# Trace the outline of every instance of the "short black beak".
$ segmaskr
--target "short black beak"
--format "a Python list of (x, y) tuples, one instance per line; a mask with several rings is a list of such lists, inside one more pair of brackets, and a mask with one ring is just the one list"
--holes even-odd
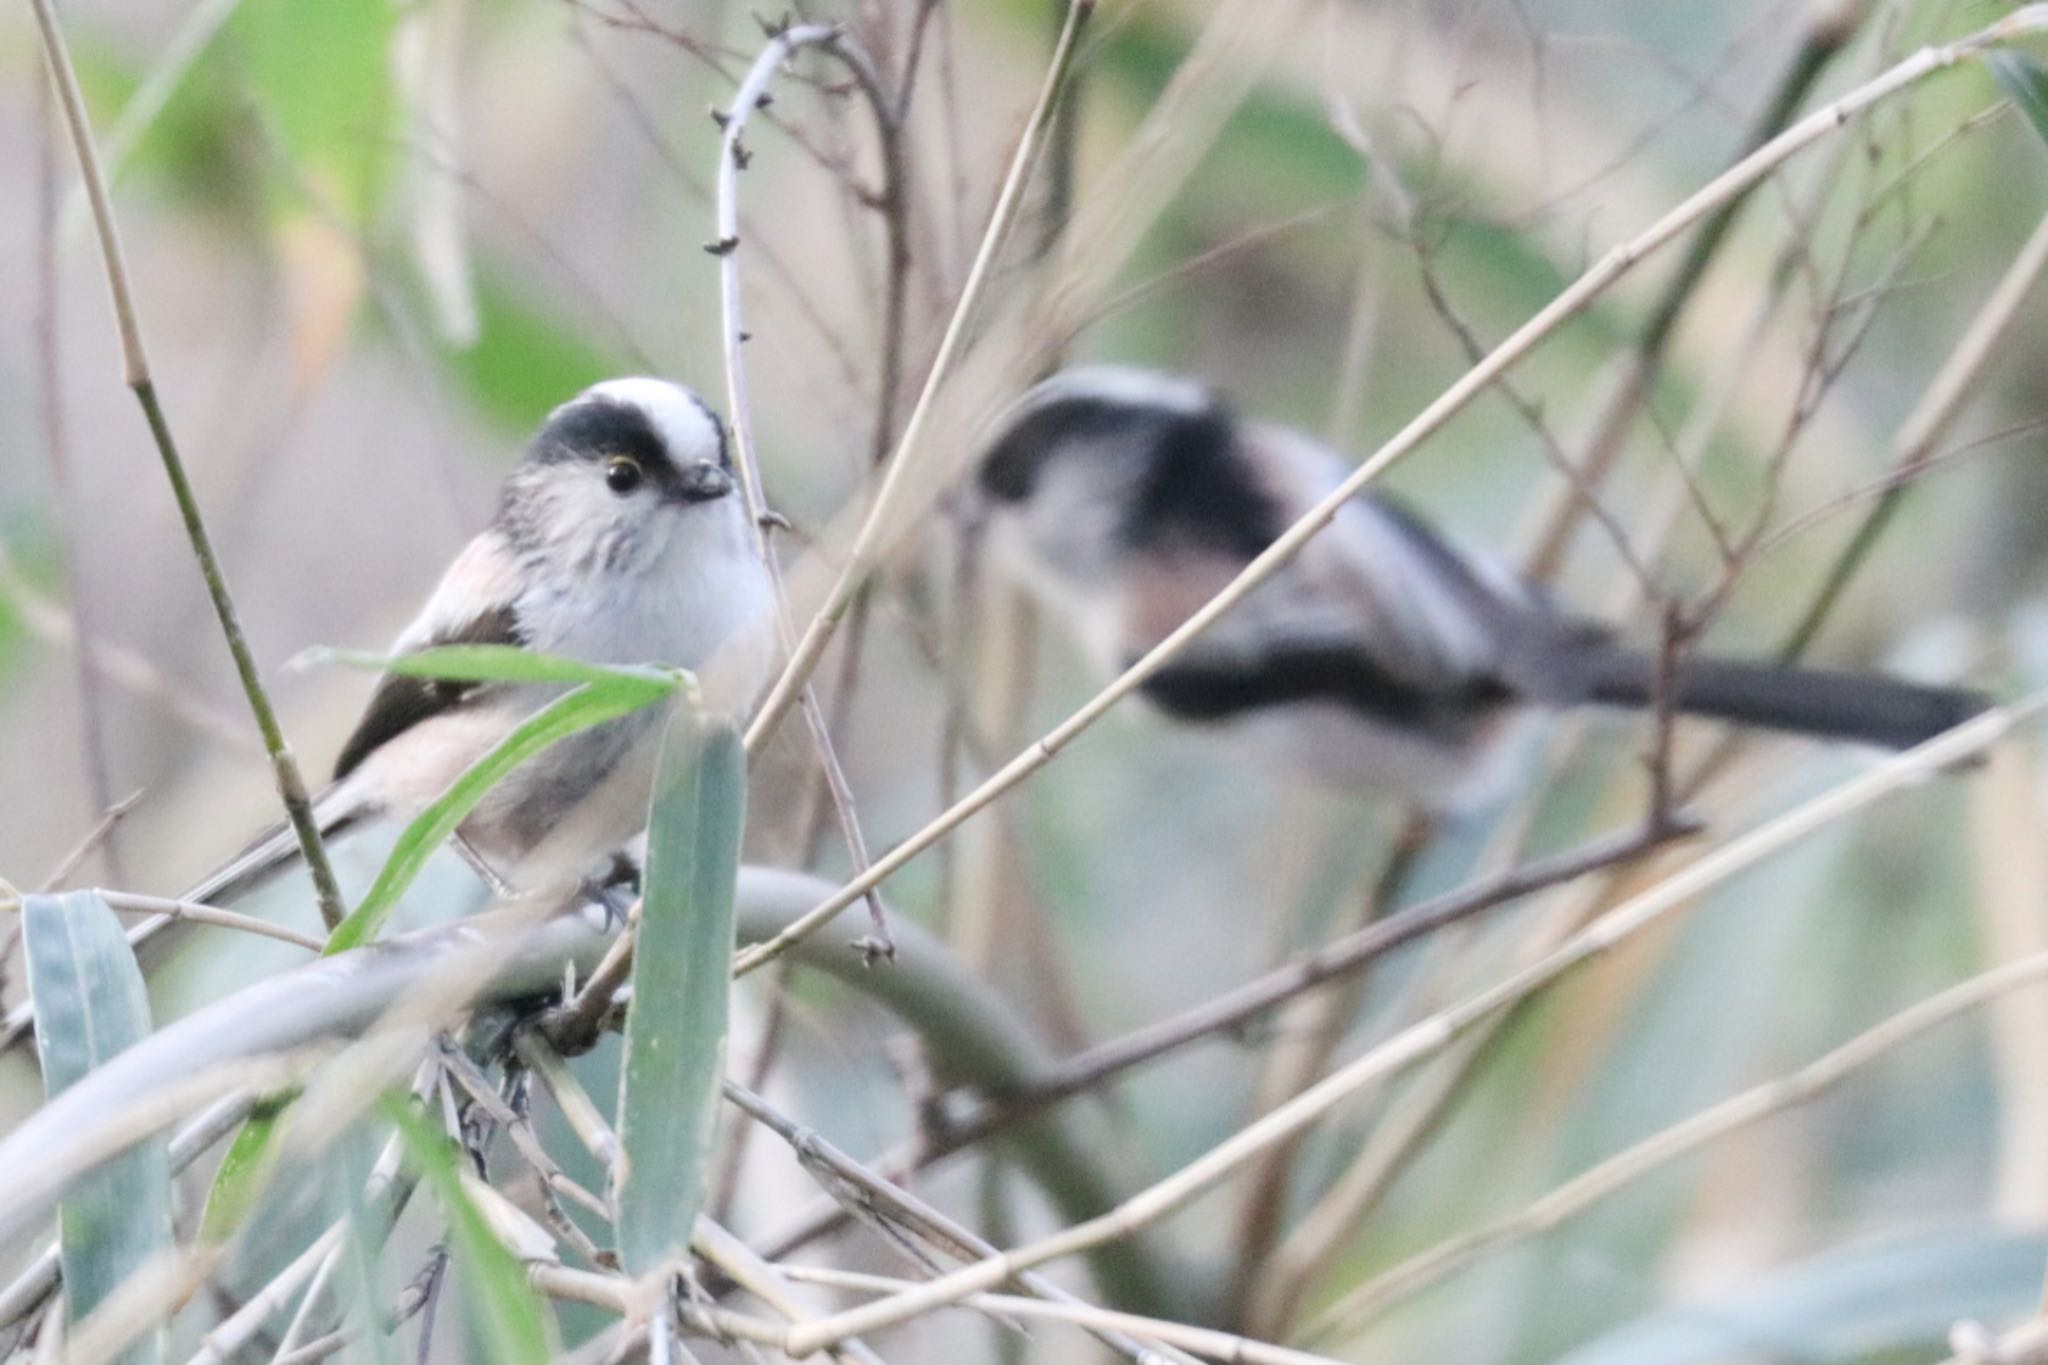
[(706, 461), (695, 464), (680, 471), (675, 486), (675, 494), (680, 500), (691, 503), (713, 502), (730, 494), (735, 486), (732, 475), (720, 464)]

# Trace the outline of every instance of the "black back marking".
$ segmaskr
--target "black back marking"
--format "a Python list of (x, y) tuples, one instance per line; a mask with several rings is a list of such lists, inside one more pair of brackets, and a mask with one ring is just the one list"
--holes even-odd
[(594, 397), (569, 404), (551, 417), (534, 438), (527, 458), (536, 464), (557, 464), (581, 461), (598, 462), (620, 455), (636, 459), (650, 473), (671, 462), (670, 452), (648, 414), (636, 403)]
[[(527, 463), (540, 466), (585, 463), (597, 468), (620, 456), (632, 459), (642, 467), (647, 487), (665, 498), (676, 498), (683, 475), (654, 422), (639, 404), (620, 399), (591, 397), (566, 405), (544, 425), (529, 447)], [(534, 538), (520, 511), (521, 497), (516, 477), (506, 485), (500, 505), (498, 524), (516, 544), (524, 545)], [(716, 437), (718, 464), (732, 470), (726, 426), (701, 398), (689, 390), (677, 390), (688, 397), (709, 422)]]
[(1166, 664), (1141, 686), (1143, 693), (1169, 715), (1186, 720), (1224, 719), (1290, 703), (1331, 702), (1345, 707), (1369, 721), (1440, 737), (1456, 737), (1512, 698), (1509, 690), (1498, 681), (1478, 676), (1448, 688), (1426, 687), (1383, 670), (1354, 645), (1302, 643), (1278, 646), (1241, 660), (1185, 659)]
[[(474, 681), (426, 678), (387, 673), (379, 682), (363, 714), (336, 761), (334, 780), (344, 779), (378, 748), (424, 721), (464, 705), (485, 685)], [(453, 630), (431, 638), (417, 649), (470, 644), (525, 644), (511, 606), (498, 606)]]

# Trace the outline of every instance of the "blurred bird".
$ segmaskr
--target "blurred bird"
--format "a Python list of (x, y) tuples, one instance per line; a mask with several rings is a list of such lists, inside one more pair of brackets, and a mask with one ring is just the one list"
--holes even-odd
[[(1496, 784), (1507, 723), (1530, 708), (1657, 706), (1657, 658), (1618, 644), (1604, 627), (1565, 611), (1500, 565), (1455, 547), (1403, 506), (1384, 495), (1359, 495), (1283, 567), (1144, 683), (1141, 693), (1170, 718), (1241, 736), (1288, 769), (1443, 809), (1471, 803)], [(1005, 413), (979, 456), (976, 478), (992, 552), (1072, 630), (1105, 670), (1126, 668), (1185, 621), (1348, 473), (1335, 453), (1299, 432), (1243, 419), (1213, 389), (1187, 378), (1125, 367), (1071, 369), (1037, 385)], [(1687, 656), (1678, 662), (1669, 691), (1676, 710), (1752, 726), (1906, 748), (1964, 721), (1990, 704), (1982, 695), (1854, 673)]]
[[(552, 411), (505, 485), (495, 517), (454, 559), (420, 612), (392, 646), (395, 655), (446, 645), (505, 644), (594, 663), (660, 663), (700, 670), (718, 654), (718, 670), (704, 680), (709, 703), (735, 709), (749, 702), (770, 660), (770, 590), (730, 465), (723, 425), (695, 392), (656, 378), (622, 378), (599, 383)], [(646, 824), (662, 715), (653, 707), (566, 737), (509, 773), (460, 825), (455, 840), (458, 850), (500, 895), (571, 890)], [(380, 681), (313, 809), (322, 835), (332, 839), (377, 821), (411, 820), (520, 723), (564, 690), (561, 685), (447, 681), (388, 674)], [(183, 894), (182, 900), (219, 905), (245, 894), (299, 859), (299, 847), (290, 827), (278, 825)], [(163, 916), (138, 924), (129, 936), (138, 946), (174, 921)]]

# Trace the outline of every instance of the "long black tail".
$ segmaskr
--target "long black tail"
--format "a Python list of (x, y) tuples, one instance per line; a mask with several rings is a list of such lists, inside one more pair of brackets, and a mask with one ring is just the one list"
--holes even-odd
[[(1990, 698), (1970, 690), (1919, 685), (1870, 674), (1713, 659), (1687, 659), (1678, 670), (1672, 701), (1677, 710), (1753, 726), (1894, 748), (1910, 748), (1969, 719), (1992, 705)], [(1647, 708), (1657, 705), (1656, 664), (1649, 656), (1609, 647), (1585, 660), (1583, 701), (1598, 705)]]

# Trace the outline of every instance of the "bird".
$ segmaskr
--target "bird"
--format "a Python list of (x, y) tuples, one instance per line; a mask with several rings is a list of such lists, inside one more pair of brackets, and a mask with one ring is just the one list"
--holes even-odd
[[(724, 423), (692, 389), (659, 378), (627, 377), (600, 381), (552, 410), (505, 482), (490, 523), (461, 549), (389, 652), (401, 656), (447, 645), (510, 645), (590, 663), (666, 665), (701, 670), (707, 704), (742, 710), (763, 681), (772, 653), (772, 590), (733, 471)], [(495, 784), (458, 828), (453, 843), (496, 894), (527, 897), (579, 890), (613, 869), (608, 859), (646, 826), (663, 715), (648, 707), (561, 739)], [(559, 684), (439, 680), (388, 672), (381, 677), (311, 809), (324, 842), (379, 823), (410, 821), (524, 720), (567, 688)], [(182, 901), (221, 906), (245, 896), (300, 859), (300, 846), (290, 826), (279, 822), (181, 894)], [(168, 915), (139, 922), (129, 935), (138, 948), (175, 921)]]
[[(1684, 654), (1663, 689), (1657, 652), (1635, 649), (1487, 556), (1459, 547), (1398, 499), (1374, 492), (1350, 498), (1300, 552), (1141, 683), (1139, 694), (1171, 720), (1230, 736), (1278, 770), (1451, 813), (1468, 808), (1500, 789), (1509, 735), (1529, 713), (1583, 706), (1654, 710), (1664, 692), (1674, 710), (1760, 728), (1896, 748), (1910, 747), (1966, 720), (1991, 704), (1972, 690), (1920, 685), (1869, 674)], [(999, 415), (975, 452), (966, 502), (994, 563), (1044, 605), (1104, 672), (1124, 670), (1179, 627), (1348, 474), (1344, 459), (1303, 432), (1245, 417), (1216, 387), (1180, 374), (1104, 364), (1068, 369), (1038, 383)]]

